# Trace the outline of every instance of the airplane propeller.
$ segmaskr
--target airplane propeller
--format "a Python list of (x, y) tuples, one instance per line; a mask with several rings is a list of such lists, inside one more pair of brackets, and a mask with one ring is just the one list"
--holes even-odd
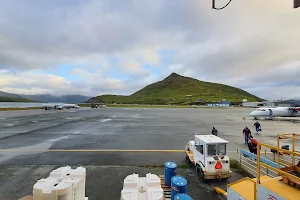
[(298, 102), (293, 109), (292, 107), (292, 111), (291, 115), (293, 115), (293, 114), (298, 112), (298, 110), (296, 109), (298, 106)]

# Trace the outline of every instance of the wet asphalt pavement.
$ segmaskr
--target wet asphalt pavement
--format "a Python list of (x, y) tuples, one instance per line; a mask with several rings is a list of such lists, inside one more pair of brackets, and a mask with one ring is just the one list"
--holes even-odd
[[(184, 163), (185, 157), (184, 153), (164, 153), (104, 152), (46, 152), (50, 150), (69, 149), (75, 150), (111, 149), (136, 149), (140, 150), (171, 149), (184, 149), (188, 140), (193, 140), (194, 133), (209, 134), (214, 125), (219, 131), (219, 136), (229, 141), (228, 149), (230, 157), (236, 157), (236, 148), (247, 148), (243, 143), (242, 130), (245, 125), (252, 128), (254, 121), (248, 117), (245, 122), (242, 118), (250, 113), (252, 109), (242, 108), (188, 108), (184, 109), (166, 108), (112, 108), (98, 109), (83, 108), (76, 110), (51, 111), (39, 110), (17, 111), (6, 111), (0, 112), (0, 175), (13, 174), (14, 179), (7, 177), (0, 187), (0, 191), (7, 196), (0, 196), (0, 199), (10, 199), (7, 194), (14, 195), (11, 199), (15, 199), (32, 190), (33, 183), (41, 178), (46, 178), (47, 173), (58, 165), (81, 165), (88, 166), (94, 173), (104, 173), (103, 166), (130, 166), (161, 165), (165, 162), (171, 160), (179, 164)], [(260, 141), (275, 145), (277, 133), (288, 133), (297, 132), (300, 126), (299, 122), (281, 121), (261, 121), (263, 132), (258, 135), (253, 135)], [(97, 189), (91, 186), (96, 179), (88, 178), (87, 182), (90, 199), (105, 199), (96, 194)], [(11, 180), (21, 184), (18, 193), (9, 187)], [(120, 177), (114, 177), (112, 184), (119, 184), (117, 188), (122, 188)], [(32, 181), (28, 185), (24, 179), (32, 174)], [(147, 173), (148, 168), (138, 168), (143, 170)], [(122, 174), (122, 178), (127, 175), (125, 170)], [(121, 189), (116, 189), (117, 197)], [(100, 171), (96, 172), (98, 165)], [(33, 176), (37, 173), (41, 176)], [(34, 171), (38, 169), (39, 173)], [(10, 150), (8, 152), (2, 150)]]

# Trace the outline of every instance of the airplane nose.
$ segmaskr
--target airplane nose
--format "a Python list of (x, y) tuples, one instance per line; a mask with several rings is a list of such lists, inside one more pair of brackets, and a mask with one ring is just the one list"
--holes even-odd
[(253, 111), (248, 115), (253, 116), (255, 115), (255, 111)]

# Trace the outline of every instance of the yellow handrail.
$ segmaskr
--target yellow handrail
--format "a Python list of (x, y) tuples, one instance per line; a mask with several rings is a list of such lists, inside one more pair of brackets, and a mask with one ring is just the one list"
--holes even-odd
[[(293, 152), (288, 150), (283, 149), (273, 146), (267, 144), (263, 144), (258, 142), (259, 145), (263, 147), (265, 147), (276, 150), (279, 152), (284, 152), (282, 153), (290, 154), (295, 156), (299, 156), (300, 158), (300, 152), (295, 152), (297, 151)], [(258, 146), (257, 148), (259, 149)]]
[[(288, 177), (300, 182), (300, 178), (298, 178), (298, 177), (288, 173), (280, 169), (280, 166), (279, 159), (277, 161), (277, 168), (275, 168), (269, 165), (260, 162), (260, 151), (258, 151), (257, 154), (257, 183), (260, 184), (260, 167), (261, 165), (265, 167), (275, 171)], [(294, 156), (300, 156), (300, 153), (296, 152), (294, 152), (278, 148), (270, 145), (264, 144), (262, 144), (258, 142), (257, 147), (259, 150), (261, 146), (276, 150), (282, 152), (293, 155)], [(279, 158), (279, 156), (277, 157)]]

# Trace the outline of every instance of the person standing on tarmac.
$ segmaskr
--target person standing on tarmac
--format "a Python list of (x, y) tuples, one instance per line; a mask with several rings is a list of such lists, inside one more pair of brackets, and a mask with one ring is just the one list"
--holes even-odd
[(259, 131), (261, 131), (261, 126), (259, 122), (257, 120), (256, 123), (255, 122), (253, 126), (256, 128), (256, 133), (258, 134)]
[(254, 153), (254, 147), (253, 146), (251, 137), (249, 137), (248, 144), (249, 151), (252, 153)]
[(256, 138), (255, 140), (251, 134), (250, 136), (248, 146), (250, 152), (255, 154), (256, 156), (257, 154), (257, 143)]
[(245, 144), (248, 144), (249, 140), (249, 135), (250, 137), (251, 133), (250, 129), (246, 126), (243, 130), (243, 132), (245, 140)]
[(218, 134), (217, 128), (216, 130), (215, 127), (213, 127), (212, 132), (213, 135), (217, 136)]

